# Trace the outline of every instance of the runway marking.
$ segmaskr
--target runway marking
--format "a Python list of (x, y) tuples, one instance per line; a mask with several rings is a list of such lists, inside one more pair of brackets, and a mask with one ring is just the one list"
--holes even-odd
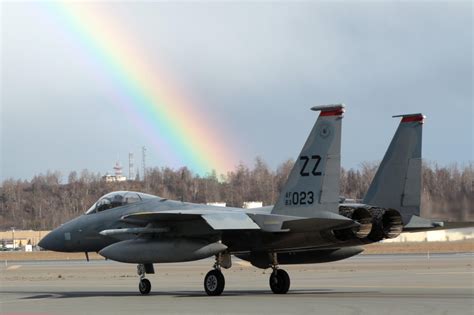
[(21, 265), (14, 265), (7, 267), (7, 270), (15, 270), (21, 268)]

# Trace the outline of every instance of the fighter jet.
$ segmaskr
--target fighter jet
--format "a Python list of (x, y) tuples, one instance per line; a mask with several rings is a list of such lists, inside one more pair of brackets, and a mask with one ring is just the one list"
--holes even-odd
[[(399, 146), (393, 147), (394, 139), (368, 193), (362, 204), (339, 204), (341, 133), (344, 105), (326, 105), (311, 108), (320, 113), (275, 205), (255, 209), (223, 208), (170, 200), (137, 192), (113, 192), (102, 197), (83, 215), (58, 227), (41, 240), (40, 247), (54, 251), (77, 252), (97, 252), (105, 258), (120, 262), (137, 264), (140, 294), (149, 294), (152, 285), (145, 275), (154, 273), (154, 263), (165, 263), (191, 261), (215, 256), (215, 262), (204, 278), (204, 289), (207, 294), (213, 296), (222, 294), (225, 286), (225, 280), (222, 270), (232, 267), (232, 255), (248, 261), (258, 268), (272, 268), (269, 282), (272, 292), (278, 294), (287, 293), (290, 287), (290, 276), (279, 266), (286, 264), (318, 263), (341, 260), (363, 252), (362, 245), (398, 235), (402, 232), (405, 224), (420, 228), (420, 221), (414, 223), (411, 219), (419, 214), (416, 209), (418, 181), (404, 178), (410, 171), (417, 170), (418, 161), (408, 162), (408, 170), (400, 177), (404, 188), (402, 201), (389, 199), (384, 194), (384, 177), (398, 160)], [(398, 129), (414, 130), (422, 120), (417, 116), (404, 116), (402, 122), (411, 125), (403, 125)], [(399, 185), (391, 170), (389, 189)], [(410, 152), (422, 142), (411, 140)], [(433, 222), (423, 221), (421, 226), (434, 228)], [(402, 150), (409, 145), (401, 141)], [(412, 159), (418, 159), (416, 151)]]

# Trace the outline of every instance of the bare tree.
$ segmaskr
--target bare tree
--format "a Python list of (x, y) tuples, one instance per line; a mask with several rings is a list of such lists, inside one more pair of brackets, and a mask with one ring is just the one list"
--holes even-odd
[[(214, 202), (225, 202), (230, 206), (240, 207), (244, 201), (261, 201), (266, 205), (274, 204), (294, 165), (292, 160), (284, 161), (275, 171), (271, 170), (262, 158), (257, 157), (252, 169), (241, 163), (232, 171), (220, 176), (214, 171), (204, 177), (194, 174), (186, 166), (176, 170), (167, 167), (147, 169), (147, 184), (137, 180), (115, 183), (108, 183), (101, 180), (100, 174), (95, 174), (85, 169), (79, 173), (71, 172), (67, 178), (67, 184), (61, 184), (62, 177), (59, 172), (51, 171), (35, 176), (29, 181), (6, 179), (0, 187), (0, 227), (5, 229), (14, 226), (21, 228), (48, 229), (58, 225), (86, 211), (100, 196), (115, 190), (129, 190), (146, 192), (167, 198), (199, 203)], [(474, 168), (472, 162), (462, 168), (458, 165), (440, 166), (435, 163), (424, 163), (422, 171), (422, 216), (456, 220), (474, 220), (473, 208), (474, 200), (473, 188)], [(358, 199), (363, 198), (374, 176), (378, 163), (361, 163), (360, 169), (341, 169), (341, 194), (346, 197)]]

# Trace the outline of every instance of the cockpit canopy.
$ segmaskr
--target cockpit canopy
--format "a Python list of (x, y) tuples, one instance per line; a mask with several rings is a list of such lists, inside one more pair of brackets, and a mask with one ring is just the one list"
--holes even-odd
[(128, 191), (119, 191), (115, 192), (112, 192), (103, 196), (86, 211), (86, 215), (107, 210), (129, 204), (146, 200), (146, 199), (157, 198), (156, 196), (151, 195), (143, 193)]

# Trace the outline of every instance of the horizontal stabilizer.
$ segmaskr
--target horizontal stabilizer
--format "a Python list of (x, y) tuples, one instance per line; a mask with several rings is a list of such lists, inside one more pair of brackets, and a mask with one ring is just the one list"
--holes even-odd
[(465, 228), (469, 228), (474, 227), (474, 222), (443, 222), (443, 229), (454, 229)]
[(429, 219), (422, 218), (417, 216), (412, 216), (412, 217), (408, 224), (404, 227), (403, 232), (420, 232), (440, 230), (456, 229), (465, 228), (470, 228), (474, 227), (474, 222), (457, 222), (441, 221), (437, 221)]

